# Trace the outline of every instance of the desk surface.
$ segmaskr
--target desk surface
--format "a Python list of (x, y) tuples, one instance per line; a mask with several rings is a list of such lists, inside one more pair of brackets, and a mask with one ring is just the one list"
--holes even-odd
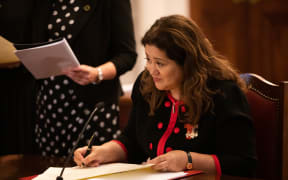
[[(64, 165), (64, 161), (63, 159), (55, 158), (46, 158), (35, 155), (8, 155), (4, 156), (0, 156), (0, 180), (16, 180), (21, 177), (25, 177), (34, 175), (42, 173), (46, 169), (51, 166), (58, 166), (60, 167)], [(200, 174), (180, 179), (183, 180), (260, 180), (262, 179), (249, 178), (235, 177), (231, 176), (227, 176), (215, 177), (216, 176), (212, 174), (208, 174), (202, 173), (204, 174)]]

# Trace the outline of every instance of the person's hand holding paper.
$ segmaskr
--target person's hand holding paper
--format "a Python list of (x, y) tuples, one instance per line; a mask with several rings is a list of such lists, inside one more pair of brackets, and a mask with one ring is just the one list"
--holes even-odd
[(15, 52), (16, 55), (24, 65), (33, 75), (36, 79), (47, 78), (51, 76), (64, 75), (63, 70), (69, 68), (77, 67), (80, 65), (77, 59), (69, 45), (65, 39), (61, 39), (63, 40), (58, 40), (42, 44), (21, 45), (24, 47), (24, 49), (17, 48)]
[(68, 68), (64, 69), (63, 73), (73, 80), (75, 82), (81, 85), (95, 84), (99, 84), (104, 78), (105, 76), (105, 80), (113, 79), (116, 75), (117, 74), (115, 65), (111, 62), (110, 61), (106, 63), (101, 65), (101, 66), (94, 67), (86, 65), (81, 65), (77, 67), (73, 68)]
[(63, 73), (66, 75), (75, 82), (81, 85), (87, 85), (96, 81), (97, 80), (98, 72), (96, 68), (86, 65), (81, 65), (79, 66), (74, 68), (70, 68), (64, 69)]

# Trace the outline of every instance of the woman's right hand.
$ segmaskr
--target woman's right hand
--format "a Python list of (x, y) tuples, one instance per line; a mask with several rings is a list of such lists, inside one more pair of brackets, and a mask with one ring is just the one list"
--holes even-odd
[(126, 160), (126, 153), (121, 146), (116, 142), (112, 140), (103, 144), (100, 146), (92, 146), (92, 148), (91, 152), (88, 156), (84, 157), (88, 147), (87, 146), (79, 148), (74, 152), (74, 160), (77, 165), (81, 167), (83, 163), (86, 166), (95, 167), (100, 165), (101, 164), (113, 162), (122, 162)]
[(91, 167), (95, 167), (101, 165), (99, 164), (105, 163), (105, 159), (107, 152), (103, 146), (93, 146), (91, 152), (88, 156), (84, 157), (84, 153), (85, 154), (87, 150), (87, 146), (79, 148), (74, 151), (74, 159), (75, 163), (79, 166), (83, 166), (83, 165)]

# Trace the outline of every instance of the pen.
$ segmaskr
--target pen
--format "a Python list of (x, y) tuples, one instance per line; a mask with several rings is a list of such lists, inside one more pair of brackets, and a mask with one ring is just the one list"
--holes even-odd
[[(92, 149), (92, 146), (96, 136), (94, 132), (93, 134), (89, 140), (88, 145), (88, 147), (84, 155), (84, 158), (90, 154)], [(82, 161), (81, 167), (85, 167), (85, 165)]]
[(90, 154), (92, 149), (92, 146), (94, 142), (96, 135), (95, 137), (95, 133), (94, 132), (90, 139), (88, 143), (88, 147), (86, 153), (84, 154), (84, 158)]
[[(93, 134), (89, 140), (88, 145), (88, 147), (84, 155), (84, 158), (90, 154), (92, 149), (92, 145), (93, 145), (96, 135), (94, 132)], [(82, 161), (81, 167), (84, 167), (85, 165)]]

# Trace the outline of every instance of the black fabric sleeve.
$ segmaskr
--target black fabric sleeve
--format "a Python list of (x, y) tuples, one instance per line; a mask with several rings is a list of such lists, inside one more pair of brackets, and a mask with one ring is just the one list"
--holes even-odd
[(128, 152), (128, 162), (133, 163), (140, 163), (146, 160), (145, 154), (141, 148), (140, 143), (137, 139), (138, 139), (139, 133), (137, 133), (137, 120), (138, 120), (136, 115), (137, 113), (137, 108), (141, 108), (141, 101), (143, 100), (139, 89), (140, 85), (140, 74), (136, 80), (136, 81), (133, 88), (131, 98), (132, 96), (132, 103), (133, 101), (132, 109), (128, 123), (120, 137), (117, 140), (124, 144)]
[(116, 67), (118, 77), (127, 71), (132, 69), (136, 61), (137, 53), (136, 55), (135, 44), (134, 33), (132, 17), (131, 5), (129, 0), (111, 0), (111, 19), (112, 25), (111, 29), (112, 33), (112, 45), (111, 50), (112, 54), (111, 61)]
[(255, 137), (253, 123), (251, 117), (248, 103), (244, 94), (236, 84), (232, 82), (228, 82), (220, 88), (223, 94), (218, 94), (214, 99), (215, 104), (216, 126), (216, 154), (219, 160), (222, 172), (222, 173), (227, 174), (233, 175), (252, 176), (255, 169), (256, 163)]

